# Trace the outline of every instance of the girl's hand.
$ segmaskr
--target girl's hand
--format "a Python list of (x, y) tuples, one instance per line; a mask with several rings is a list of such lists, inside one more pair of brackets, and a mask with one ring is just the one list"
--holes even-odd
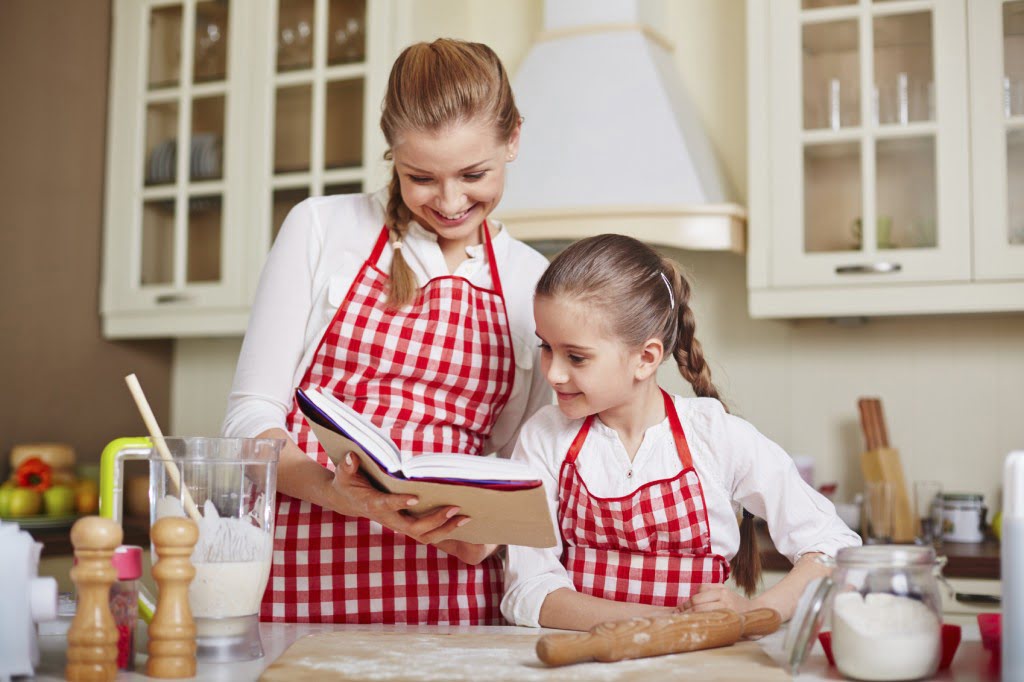
[(405, 512), (418, 501), (415, 496), (383, 493), (376, 489), (365, 476), (359, 473), (359, 459), (348, 452), (342, 463), (337, 466), (329, 491), (330, 504), (326, 506), (339, 513), (349, 516), (369, 518), (394, 531), (409, 536), (418, 541), (427, 544), (435, 544), (444, 540), (458, 527), (469, 521), (468, 517), (458, 515), (459, 507), (442, 507), (418, 518)]
[(434, 543), (438, 548), (443, 551), (456, 557), (465, 563), (472, 565), (477, 565), (481, 563), (488, 557), (496, 551), (498, 545), (494, 544), (474, 544), (456, 540), (449, 539)]
[(694, 595), (676, 609), (683, 613), (709, 611), (719, 609), (728, 609), (741, 613), (758, 608), (757, 604), (752, 600), (741, 595), (726, 585), (718, 583), (714, 584), (702, 584)]

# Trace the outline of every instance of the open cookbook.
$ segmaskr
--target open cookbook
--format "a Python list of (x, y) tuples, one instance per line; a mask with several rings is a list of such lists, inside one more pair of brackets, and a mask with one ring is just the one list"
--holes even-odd
[(424, 454), (413, 457), (403, 454), (389, 436), (367, 418), (333, 396), (314, 390), (297, 389), (296, 396), (298, 405), (318, 441), (337, 466), (348, 451), (359, 457), (361, 471), (381, 490), (391, 493), (415, 495), (420, 503), (410, 509), (410, 513), (423, 514), (442, 506), (459, 506), (461, 514), (473, 520), (452, 533), (450, 538), (475, 543), (511, 544), (539, 547), (550, 547), (556, 544), (554, 523), (548, 508), (542, 481), (526, 464), (498, 458), (455, 454)]

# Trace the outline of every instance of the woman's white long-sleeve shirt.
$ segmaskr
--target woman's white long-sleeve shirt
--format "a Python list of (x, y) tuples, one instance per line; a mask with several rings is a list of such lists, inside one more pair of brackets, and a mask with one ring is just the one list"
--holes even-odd
[[(224, 436), (251, 437), (271, 428), (284, 428), (294, 393), (326, 329), (375, 244), (383, 225), (386, 191), (376, 193), (309, 198), (294, 207), (285, 220), (264, 267), (244, 339), (222, 429)], [(515, 358), (515, 377), (512, 392), (485, 446), (485, 450), (510, 456), (521, 424), (540, 407), (551, 402), (551, 391), (540, 373), (532, 305), (535, 284), (548, 264), (543, 256), (511, 236), (499, 222), (488, 221), (499, 230), (492, 240), (509, 320)], [(452, 274), (482, 288), (492, 288), (491, 271), (483, 244), (467, 248), (468, 258), (451, 274), (433, 233), (412, 222), (403, 243), (403, 254), (421, 286), (433, 278)], [(393, 253), (389, 245), (382, 254), (377, 267), (388, 273)]]
[[(839, 519), (832, 503), (804, 482), (788, 454), (743, 419), (726, 413), (718, 400), (672, 396), (706, 497), (712, 552), (731, 560), (738, 551), (740, 538), (733, 500), (766, 521), (777, 550), (794, 562), (803, 554), (816, 551), (832, 556), (842, 547), (861, 544), (860, 538)], [(667, 419), (647, 430), (632, 463), (616, 432), (596, 418), (575, 464), (592, 495), (603, 497), (621, 497), (652, 481), (675, 477), (682, 468)], [(545, 549), (509, 546), (506, 563), (505, 593), (500, 609), (507, 620), (520, 625), (538, 627), (541, 607), (548, 593), (563, 587), (575, 589), (560, 559), (563, 541), (559, 533), (557, 546)], [(512, 458), (529, 463), (544, 481), (550, 511), (558, 523), (559, 472), (568, 450), (583, 421), (567, 419), (555, 405), (543, 408), (524, 425)]]

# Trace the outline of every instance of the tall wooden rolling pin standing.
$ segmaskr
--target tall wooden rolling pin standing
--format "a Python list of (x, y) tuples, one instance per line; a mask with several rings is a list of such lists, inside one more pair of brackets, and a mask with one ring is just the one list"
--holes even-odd
[(780, 614), (772, 609), (757, 609), (741, 614), (731, 610), (722, 609), (708, 612), (679, 614), (649, 618), (639, 618), (601, 623), (586, 633), (544, 635), (537, 641), (536, 652), (541, 661), (552, 667), (590, 661), (608, 662), (692, 651), (732, 645), (742, 637), (767, 635), (777, 630), (781, 622)]

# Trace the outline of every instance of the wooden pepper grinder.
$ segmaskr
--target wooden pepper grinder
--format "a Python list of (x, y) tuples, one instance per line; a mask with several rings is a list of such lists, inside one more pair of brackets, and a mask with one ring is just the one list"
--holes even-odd
[(196, 630), (188, 600), (188, 587), (196, 572), (189, 558), (198, 539), (198, 526), (190, 519), (178, 517), (165, 517), (156, 521), (151, 530), (151, 537), (158, 560), (153, 567), (152, 574), (158, 585), (158, 599), (154, 615), (149, 627), (148, 657), (146, 672), (149, 677), (166, 678), (188, 678), (196, 675)]
[(117, 674), (117, 651), (118, 633), (109, 605), (109, 589), (118, 576), (111, 561), (114, 551), (121, 544), (123, 535), (121, 527), (111, 519), (89, 516), (78, 520), (72, 527), (70, 536), (77, 562), (70, 572), (70, 576), (77, 588), (78, 598), (76, 613), (67, 634), (67, 663), (65, 671), (66, 679), (75, 682), (94, 682), (114, 680)]

